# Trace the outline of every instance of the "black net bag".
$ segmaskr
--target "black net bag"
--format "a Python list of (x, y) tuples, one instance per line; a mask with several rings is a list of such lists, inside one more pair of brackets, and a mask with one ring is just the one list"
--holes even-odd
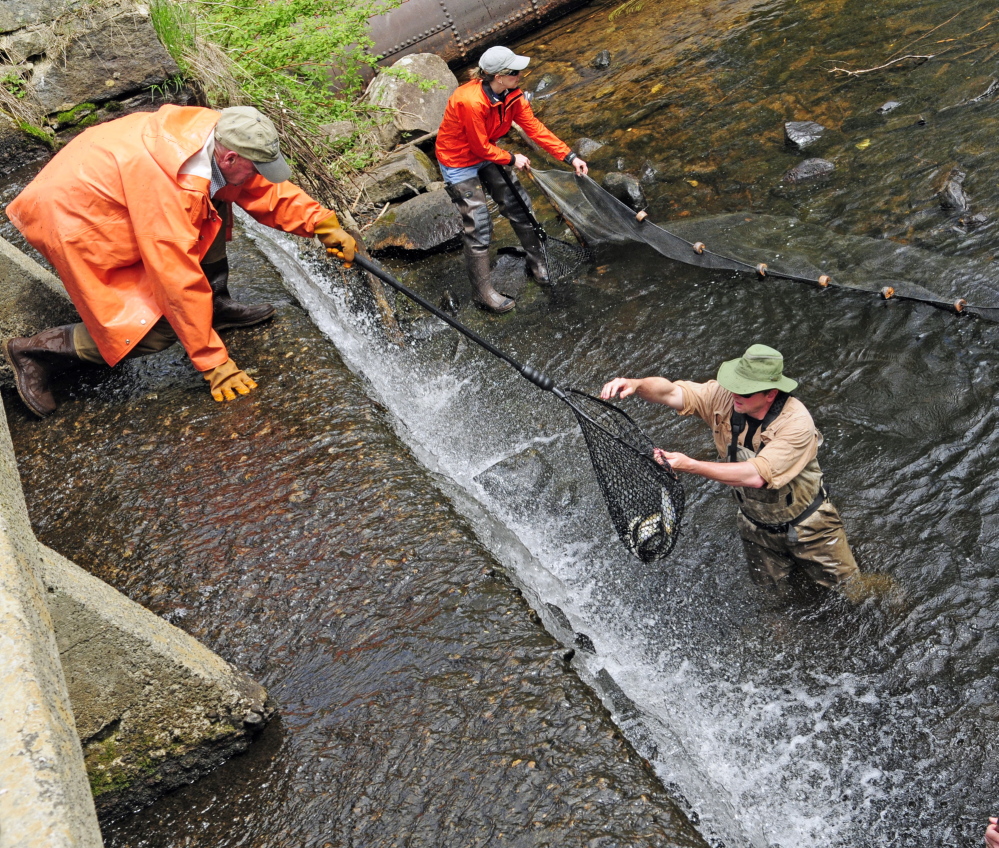
[(670, 466), (657, 463), (653, 457), (653, 444), (629, 416), (614, 405), (573, 389), (564, 389), (563, 398), (575, 415), (584, 436), (597, 479), (605, 499), (614, 528), (625, 546), (643, 562), (650, 563), (665, 559), (672, 551), (679, 536), (685, 503), (684, 490), (677, 474)]
[(549, 283), (553, 285), (559, 285), (573, 281), (582, 270), (593, 263), (593, 254), (585, 245), (568, 242), (545, 234), (540, 240), (548, 271)]

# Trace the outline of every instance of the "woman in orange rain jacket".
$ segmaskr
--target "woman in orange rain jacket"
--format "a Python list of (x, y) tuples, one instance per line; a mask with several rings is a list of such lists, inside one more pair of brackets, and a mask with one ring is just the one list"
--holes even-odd
[(46, 416), (57, 407), (48, 382), (53, 373), (78, 360), (115, 366), (122, 359), (152, 353), (180, 340), (195, 368), (203, 373), (216, 400), (229, 400), (256, 387), (256, 383), (234, 364), (212, 323), (219, 305), (229, 310), (224, 326), (242, 326), (249, 322), (271, 315), (273, 308), (243, 307), (227, 298), (215, 298), (203, 264), (211, 248), (224, 258), (223, 226), (219, 211), (233, 201), (262, 224), (306, 237), (317, 236), (328, 248), (339, 248), (349, 262), (353, 258), (354, 240), (341, 229), (335, 215), (288, 181), (291, 172), (281, 154), (276, 128), (266, 117), (250, 106), (221, 110), (166, 105), (154, 113), (136, 113), (86, 130), (58, 153), (7, 208), (8, 217), (55, 268), (84, 323), (46, 330), (32, 337), (5, 341), (4, 353), (13, 370), (19, 394), (35, 415)]
[(516, 302), (496, 291), (490, 280), (489, 246), (492, 234), (492, 223), (486, 203), (486, 191), (496, 201), (502, 214), (507, 217), (525, 250), (530, 274), (541, 283), (547, 283), (547, 269), (538, 237), (525, 210), (517, 200), (499, 169), (505, 167), (517, 192), (530, 210), (530, 199), (510, 167), (521, 170), (530, 168), (530, 159), (522, 154), (513, 154), (497, 146), (496, 141), (506, 134), (515, 121), (532, 140), (557, 159), (572, 165), (577, 175), (586, 175), (588, 165), (536, 118), (524, 93), (518, 86), (521, 73), (531, 60), (505, 47), (496, 46), (488, 49), (479, 60), (478, 78), (458, 87), (449, 100), (436, 140), (436, 152), (448, 192), (461, 214), (463, 223), (463, 244), (466, 266), (480, 305), (500, 314), (514, 308)]

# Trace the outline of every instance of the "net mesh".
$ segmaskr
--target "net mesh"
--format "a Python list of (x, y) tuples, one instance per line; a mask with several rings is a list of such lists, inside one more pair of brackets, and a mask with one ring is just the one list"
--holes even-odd
[(699, 267), (753, 274), (824, 287), (830, 286), (874, 293), (882, 297), (915, 300), (957, 312), (974, 314), (992, 321), (999, 321), (999, 290), (993, 269), (987, 262), (944, 256), (891, 241), (841, 235), (823, 228), (775, 216), (740, 214), (670, 222), (669, 231), (640, 216), (588, 177), (578, 177), (565, 171), (533, 171), (534, 181), (579, 238), (591, 247), (597, 244), (646, 244), (665, 257)]
[(562, 396), (574, 413), (584, 436), (597, 479), (605, 499), (614, 528), (624, 545), (643, 562), (649, 563), (665, 559), (672, 551), (678, 539), (685, 506), (684, 490), (676, 473), (671, 467), (658, 464), (653, 457), (653, 444), (629, 416), (614, 405), (573, 389), (565, 389)]
[(546, 235), (541, 241), (542, 248), (548, 272), (549, 284), (556, 285), (572, 282), (581, 270), (593, 262), (593, 254), (585, 245), (572, 243)]

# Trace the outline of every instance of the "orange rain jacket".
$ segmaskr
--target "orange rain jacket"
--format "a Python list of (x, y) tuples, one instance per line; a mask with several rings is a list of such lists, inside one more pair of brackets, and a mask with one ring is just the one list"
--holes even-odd
[(439, 163), (447, 167), (470, 167), (489, 161), (504, 165), (513, 164), (514, 155), (494, 143), (509, 131), (513, 122), (517, 123), (529, 137), (557, 159), (563, 161), (571, 149), (549, 130), (534, 114), (522, 90), (518, 88), (510, 90), (501, 102), (493, 103), (483, 89), (483, 81), (475, 79), (458, 87), (448, 101), (436, 143), (436, 152)]
[[(7, 208), (8, 217), (27, 239), (53, 265), (106, 362), (114, 366), (165, 315), (197, 370), (204, 372), (225, 362), (229, 354), (212, 325), (212, 290), (199, 264), (222, 226), (211, 202), (209, 180), (179, 171), (187, 159), (202, 149), (220, 117), (218, 112), (203, 108), (166, 105), (154, 113), (137, 113), (88, 129), (65, 146)], [(262, 224), (303, 236), (313, 236), (316, 223), (333, 214), (289, 182), (274, 185), (256, 173), (241, 186), (225, 186), (215, 199), (235, 202)]]

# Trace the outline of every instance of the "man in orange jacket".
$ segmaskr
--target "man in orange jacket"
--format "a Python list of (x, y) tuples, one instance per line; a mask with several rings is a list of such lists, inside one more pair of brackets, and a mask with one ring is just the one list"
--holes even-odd
[(115, 366), (119, 361), (161, 350), (180, 340), (195, 368), (203, 374), (216, 401), (231, 400), (256, 388), (256, 383), (231, 360), (216, 330), (259, 323), (274, 313), (271, 305), (243, 306), (228, 297), (225, 241), (231, 230), (230, 204), (235, 203), (264, 225), (318, 240), (352, 262), (355, 246), (353, 238), (341, 228), (336, 216), (289, 182), (290, 170), (282, 155), (274, 123), (252, 107), (232, 107), (221, 111), (168, 105), (153, 113), (136, 113), (86, 130), (60, 151), (6, 209), (9, 219), (57, 271), (82, 319), (82, 323), (45, 330), (31, 337), (6, 340), (3, 347), (21, 397), (32, 412), (42, 418), (56, 409), (49, 378), (76, 361)]
[[(530, 199), (510, 168), (530, 170), (530, 159), (522, 154), (513, 154), (497, 146), (496, 141), (506, 134), (515, 121), (530, 138), (557, 159), (570, 164), (578, 176), (587, 174), (587, 164), (536, 118), (523, 92), (518, 86), (521, 74), (530, 61), (529, 57), (519, 56), (507, 47), (495, 46), (485, 51), (479, 61), (479, 77), (459, 87), (449, 99), (436, 141), (436, 153), (448, 192), (461, 214), (463, 223), (463, 243), (466, 266), (480, 305), (500, 314), (514, 308), (515, 302), (496, 291), (490, 280), (489, 246), (492, 234), (492, 222), (486, 203), (486, 191), (496, 201), (502, 214), (507, 217), (527, 253), (528, 269), (538, 282), (547, 283), (547, 269), (539, 240), (525, 209), (530, 210)], [(519, 203), (499, 168), (505, 168), (524, 205)]]

